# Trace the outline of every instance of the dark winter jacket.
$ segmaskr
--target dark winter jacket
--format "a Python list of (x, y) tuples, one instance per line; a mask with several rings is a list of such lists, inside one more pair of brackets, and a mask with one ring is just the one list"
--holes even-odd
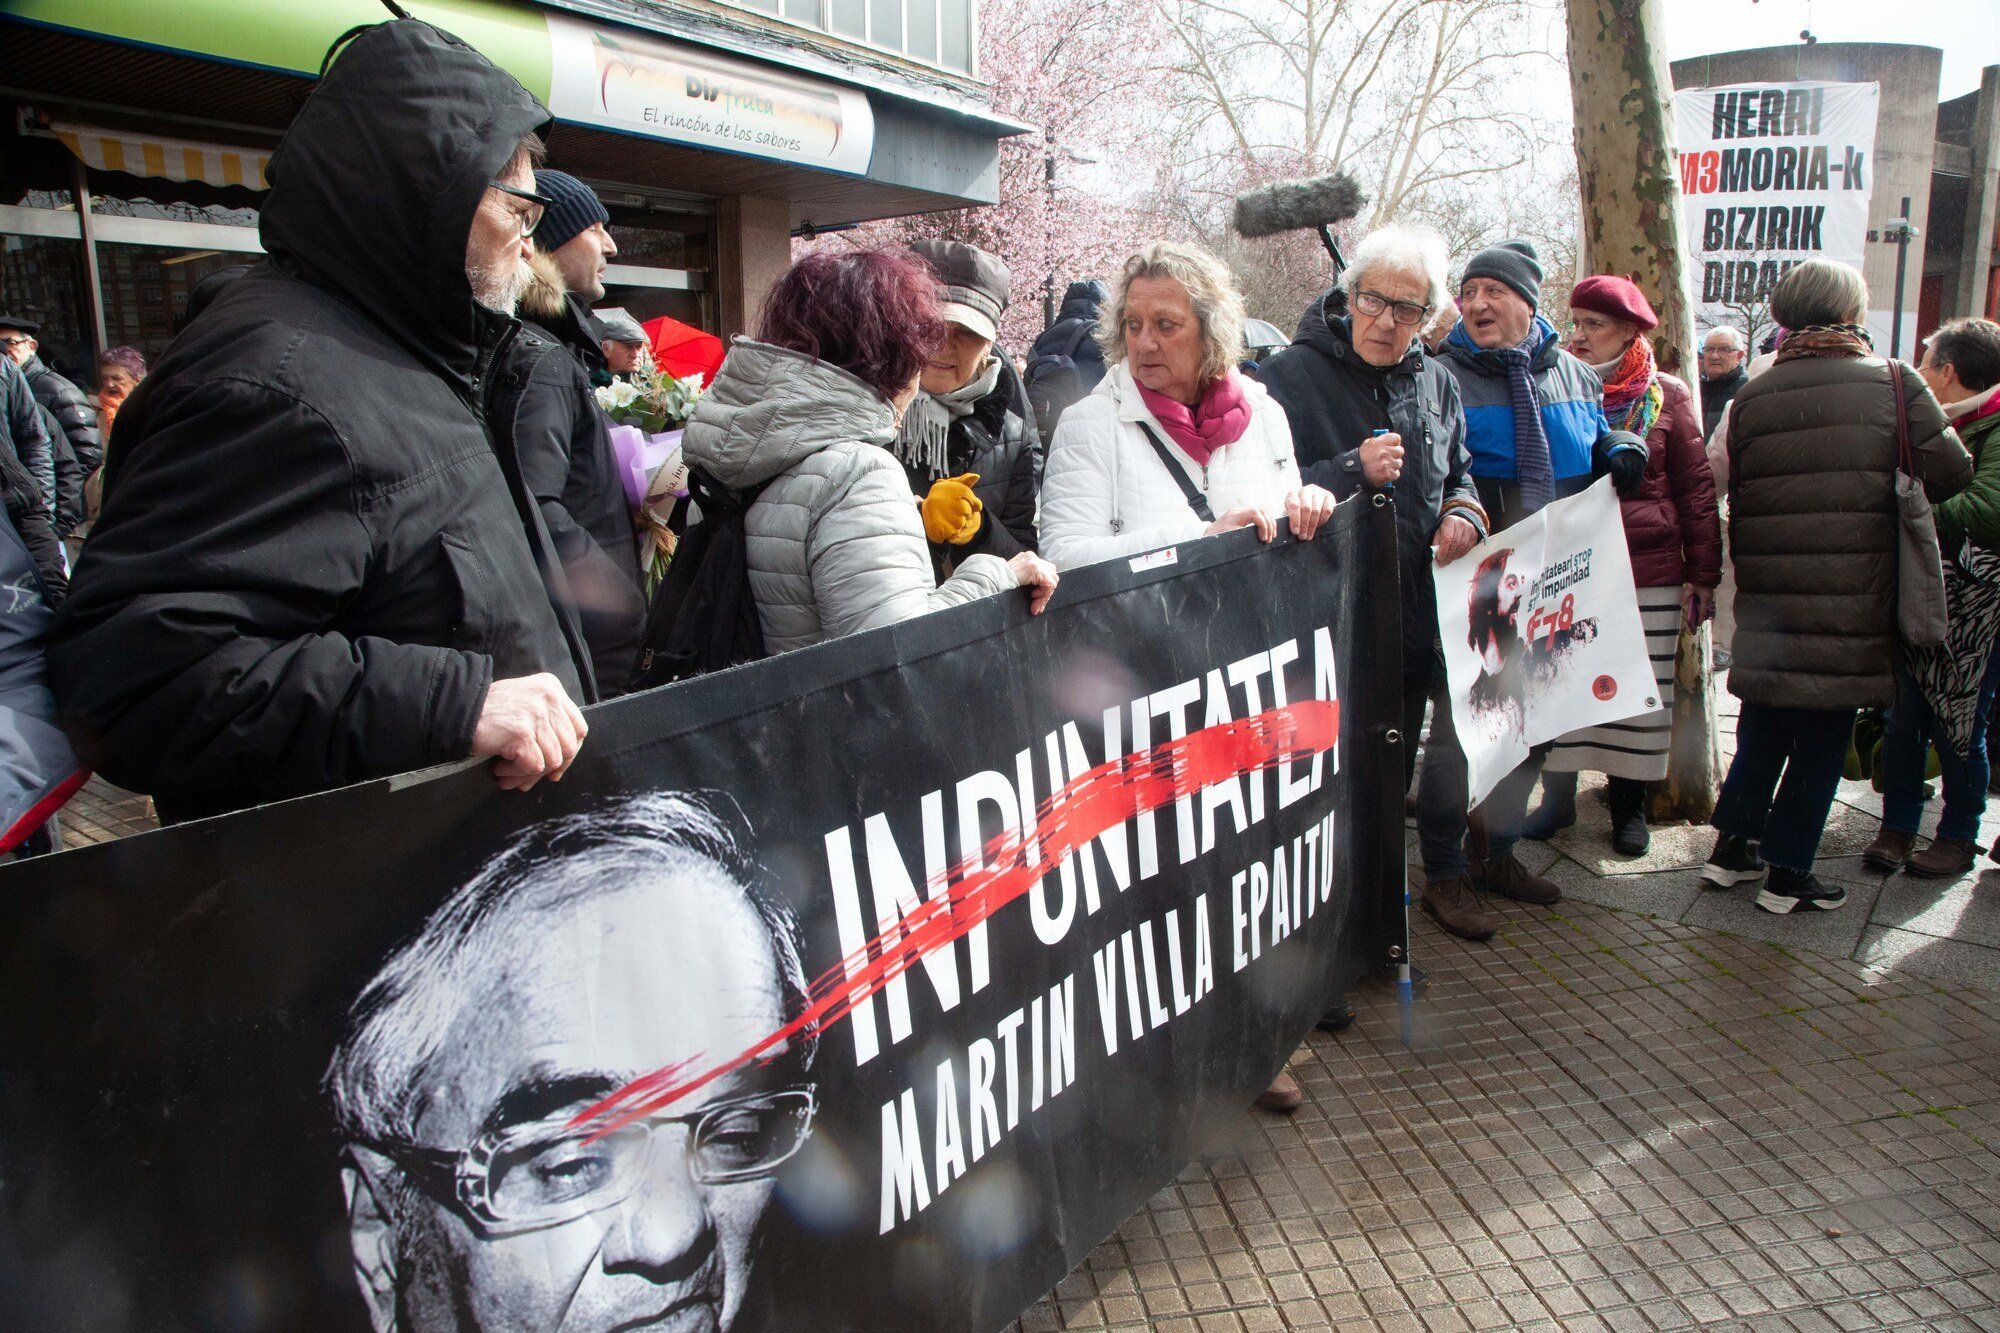
[(603, 330), (577, 294), (564, 294), (560, 309), (534, 320), (543, 330), (566, 348), (583, 365), (589, 385), (599, 387), (610, 384), (612, 379), (601, 347)]
[(83, 484), (88, 475), (102, 464), (102, 448), (97, 413), (80, 387), (42, 362), (38, 356), (31, 356), (22, 368), (35, 398), (58, 429), (51, 435), (55, 445), (55, 499), (66, 532), (84, 519)]
[[(1736, 580), (1730, 690), (1746, 701), (1770, 706), (1824, 709), (1886, 706), (1895, 701), (1898, 517), (1893, 486), (1897, 460), (1896, 417), (1887, 363), (1871, 358), (1799, 358), (1774, 364), (1738, 393), (1729, 416), (1729, 538)], [(1972, 478), (1972, 462), (1920, 377), (1903, 366), (1915, 472), (1934, 503), (1962, 490)]]
[(1036, 375), (1043, 358), (1067, 356), (1074, 368), (1073, 374), (1058, 374), (1048, 390), (1038, 391), (1036, 400), (1044, 404), (1036, 422), (1042, 441), (1052, 440), (1063, 410), (1090, 393), (1106, 374), (1106, 364), (1096, 336), (1103, 307), (1109, 296), (1109, 289), (1099, 280), (1089, 279), (1069, 284), (1055, 322), (1034, 340), (1028, 354), (1030, 375)]
[[(993, 392), (978, 401), (970, 415), (953, 420), (949, 431), (947, 475), (956, 477), (969, 472), (980, 475), (972, 490), (983, 506), (979, 531), (966, 544), (931, 543), (934, 567), (940, 581), (970, 554), (988, 553), (1006, 560), (1021, 552), (1038, 550), (1036, 521), (1043, 452), (1021, 380), (1006, 351), (995, 348), (1001, 364), (1000, 378)], [(935, 479), (906, 467), (913, 493), (921, 500)]]
[(0, 504), (4, 506), (14, 532), (33, 561), (40, 585), (38, 592), (49, 612), (59, 607), (67, 597), (68, 585), (60, 539), (45, 500), (26, 468), (10, 452), (0, 451)]
[(1729, 404), (1749, 380), (1745, 367), (1740, 364), (1734, 371), (1717, 379), (1704, 379), (1700, 381), (1703, 430), (1704, 438), (1712, 436)]
[(454, 37), (407, 19), (367, 28), (341, 50), (274, 153), (260, 236), (271, 259), (228, 286), (184, 332), (121, 409), (102, 513), (51, 637), (50, 659), (65, 722), (88, 760), (116, 784), (155, 795), (166, 817), (189, 818), (466, 757), (492, 681), (550, 671), (583, 703), (589, 674), (580, 639), (560, 622), (540, 571), (554, 564), (517, 464), (495, 451), (484, 418), (492, 376), (519, 324), (475, 304), (465, 272), (465, 241), (476, 206), (523, 136), (544, 126), (548, 113), (515, 81)]
[(1387, 369), (1370, 365), (1353, 349), (1351, 325), (1342, 294), (1335, 290), (1309, 305), (1291, 344), (1264, 363), (1257, 378), (1286, 411), (1304, 483), (1321, 485), (1343, 500), (1364, 488), (1358, 447), (1375, 429), (1393, 430), (1402, 436), (1406, 461), (1392, 492), (1397, 511), (1403, 615), (1403, 658), (1406, 670), (1428, 670), (1437, 666), (1437, 630), (1431, 547), (1446, 505), (1486, 536), (1486, 519), (1472, 482), (1458, 384), (1414, 339), (1404, 360)]
[[(1579, 493), (1605, 472), (1609, 454), (1616, 449), (1644, 449), (1644, 442), (1632, 433), (1610, 429), (1602, 411), (1602, 386), (1596, 372), (1561, 347), (1553, 326), (1538, 314), (1533, 324), (1540, 336), (1531, 364), (1552, 468), (1555, 499)], [(1520, 506), (1515, 455), (1515, 425), (1505, 366), (1499, 357), (1476, 346), (1461, 323), (1447, 338), (1440, 356), (1459, 382), (1467, 425), (1467, 443), (1480, 499), (1496, 532), (1527, 516)]]
[(541, 315), (560, 325), (565, 304), (558, 284), (552, 291), (533, 286), (522, 310), (527, 317), (497, 375), (490, 418), (498, 445), (514, 451), (562, 568), (573, 609), (589, 651), (599, 694), (607, 698), (626, 692), (632, 682), (647, 607), (640, 589), (635, 531), (606, 426), (583, 364), (549, 329), (534, 320)]
[(25, 374), (9, 357), (0, 357), (0, 411), (0, 440), (24, 466), (46, 504), (53, 513), (56, 482), (53, 439), (48, 416), (40, 408)]
[(1620, 504), (1636, 587), (1717, 586), (1721, 576), (1722, 542), (1714, 480), (1687, 384), (1663, 372), (1659, 376), (1663, 394), (1662, 407), (1646, 437), (1648, 458), (1639, 495)]

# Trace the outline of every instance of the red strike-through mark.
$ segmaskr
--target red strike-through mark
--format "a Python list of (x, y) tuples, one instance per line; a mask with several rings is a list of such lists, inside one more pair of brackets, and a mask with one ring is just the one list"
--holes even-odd
[(798, 1017), (727, 1060), (708, 1062), (700, 1055), (642, 1076), (578, 1114), (570, 1123), (573, 1128), (597, 1121), (596, 1138), (657, 1112), (714, 1081), (754, 1063), (767, 1062), (810, 1028), (823, 1032), (932, 953), (951, 944), (1023, 894), (1064, 859), (1119, 824), (1219, 782), (1332, 750), (1338, 741), (1339, 702), (1311, 700), (1275, 709), (1246, 719), (1208, 727), (1139, 754), (1091, 768), (1040, 804), (1032, 833), (1001, 833), (984, 846), (983, 855), (946, 869), (925, 886), (928, 894), (941, 881), (951, 886), (811, 982), (806, 1008)]

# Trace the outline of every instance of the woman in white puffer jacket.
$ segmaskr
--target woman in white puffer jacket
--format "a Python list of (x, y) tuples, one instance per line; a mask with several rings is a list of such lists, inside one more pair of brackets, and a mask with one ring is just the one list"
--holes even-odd
[(1284, 411), (1263, 389), (1234, 370), (1242, 345), (1243, 301), (1226, 266), (1199, 248), (1160, 242), (1126, 260), (1100, 336), (1109, 370), (1094, 392), (1065, 413), (1049, 447), (1041, 504), (1041, 551), (1061, 569), (1093, 563), (1251, 525), (1270, 541), (1278, 514), (1290, 518), (1295, 535), (1308, 540), (1334, 508), (1334, 496), (1318, 486), (1302, 486)]

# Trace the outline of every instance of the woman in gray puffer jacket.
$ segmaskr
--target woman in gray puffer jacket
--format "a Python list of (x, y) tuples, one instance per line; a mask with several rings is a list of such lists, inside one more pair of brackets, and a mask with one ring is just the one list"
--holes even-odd
[(942, 585), (937, 584), (918, 506), (902, 467), (888, 450), (926, 362), (945, 336), (935, 279), (914, 259), (884, 252), (860, 251), (803, 258), (775, 285), (764, 304), (759, 341), (738, 338), (687, 428), (683, 446), (688, 464), (734, 492), (762, 488), (745, 516), (750, 581), (766, 646), (772, 654), (912, 618), (1024, 585), (1034, 590), (1033, 611), (1040, 612), (1056, 584), (1055, 570), (1032, 553), (969, 556)]

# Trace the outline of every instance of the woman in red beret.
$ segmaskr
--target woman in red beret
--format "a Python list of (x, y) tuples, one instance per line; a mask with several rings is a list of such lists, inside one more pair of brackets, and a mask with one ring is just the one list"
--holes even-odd
[(1608, 774), (1613, 847), (1620, 855), (1642, 856), (1650, 842), (1645, 816), (1646, 783), (1666, 778), (1670, 748), (1676, 652), (1680, 623), (1697, 625), (1714, 614), (1714, 590), (1721, 576), (1722, 544), (1713, 477), (1707, 462), (1699, 413), (1686, 383), (1659, 370), (1647, 335), (1659, 322), (1645, 295), (1628, 278), (1594, 275), (1578, 283), (1570, 296), (1574, 327), (1568, 350), (1595, 369), (1604, 385), (1603, 409), (1611, 427), (1644, 437), (1649, 455), (1638, 495), (1620, 502), (1645, 636), (1659, 686), (1660, 709), (1625, 722), (1581, 729), (1556, 740), (1543, 768), (1544, 802), (1523, 833), (1544, 839), (1575, 821), (1576, 774), (1586, 770)]

